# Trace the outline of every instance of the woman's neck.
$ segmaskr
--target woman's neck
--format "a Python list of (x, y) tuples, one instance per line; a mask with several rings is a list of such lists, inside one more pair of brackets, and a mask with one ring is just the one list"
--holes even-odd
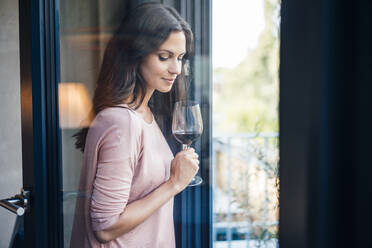
[(142, 118), (144, 120), (148, 123), (152, 123), (153, 121), (153, 116), (151, 111), (149, 107), (148, 108), (148, 103), (152, 95), (153, 91), (149, 93), (149, 91), (148, 90), (140, 106), (135, 110)]
[[(150, 111), (149, 106), (148, 108), (148, 103), (154, 91), (155, 90), (147, 90), (147, 91), (144, 98), (143, 99), (142, 103), (140, 103), (141, 97), (137, 97), (136, 102), (132, 104), (131, 103), (131, 107), (134, 107), (139, 106), (136, 110), (136, 112), (141, 113), (146, 113)], [(129, 104), (128, 103), (132, 102), (133, 98), (133, 95), (129, 97), (125, 102), (125, 103)]]

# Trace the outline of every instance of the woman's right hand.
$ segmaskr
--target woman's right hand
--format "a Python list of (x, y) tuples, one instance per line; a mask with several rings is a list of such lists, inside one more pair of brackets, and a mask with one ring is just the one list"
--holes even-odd
[(193, 178), (197, 173), (199, 169), (199, 164), (198, 155), (193, 148), (189, 148), (180, 152), (176, 154), (175, 158), (171, 161), (171, 174), (169, 179), (176, 188), (177, 192), (181, 192), (185, 188), (186, 188)]

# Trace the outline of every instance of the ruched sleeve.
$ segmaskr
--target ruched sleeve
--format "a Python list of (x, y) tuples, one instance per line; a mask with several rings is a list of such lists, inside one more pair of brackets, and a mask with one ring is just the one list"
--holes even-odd
[(126, 114), (120, 117), (110, 118), (109, 115), (101, 117), (103, 123), (96, 128), (97, 132), (101, 132), (102, 135), (98, 144), (97, 159), (97, 170), (93, 185), (90, 209), (90, 214), (93, 231), (99, 231), (108, 228), (116, 222), (126, 206), (130, 194), (132, 181), (136, 165), (140, 151), (140, 131), (138, 127), (128, 111)]

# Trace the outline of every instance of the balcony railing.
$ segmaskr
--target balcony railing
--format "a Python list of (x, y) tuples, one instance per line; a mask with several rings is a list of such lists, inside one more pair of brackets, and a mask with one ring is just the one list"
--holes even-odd
[(277, 237), (278, 223), (278, 202), (279, 192), (278, 163), (279, 158), (278, 147), (278, 133), (265, 133), (251, 134), (246, 133), (240, 134), (215, 136), (213, 139), (213, 153), (214, 215), (213, 226), (214, 236), (214, 248), (225, 248), (278, 247)]

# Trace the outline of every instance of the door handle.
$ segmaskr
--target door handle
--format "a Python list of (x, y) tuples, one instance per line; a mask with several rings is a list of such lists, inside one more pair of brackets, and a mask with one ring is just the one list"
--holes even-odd
[(21, 194), (18, 194), (13, 197), (1, 200), (0, 201), (0, 206), (1, 206), (18, 215), (19, 216), (23, 216), (25, 212), (25, 211), (29, 209), (29, 205), (30, 191), (27, 191), (23, 189), (21, 190)]

